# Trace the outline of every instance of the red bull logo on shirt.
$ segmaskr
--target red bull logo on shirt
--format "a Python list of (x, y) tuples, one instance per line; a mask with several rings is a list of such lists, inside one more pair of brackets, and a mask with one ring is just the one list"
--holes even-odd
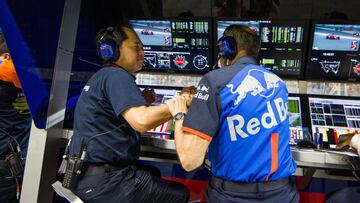
[[(250, 118), (249, 120), (245, 120), (243, 116), (239, 114), (237, 114), (227, 117), (227, 121), (230, 134), (231, 141), (237, 141), (237, 135), (243, 138), (247, 138), (250, 135), (254, 135), (258, 133), (262, 128), (268, 129), (276, 126), (285, 121), (287, 117), (287, 105), (281, 97), (273, 100), (275, 107), (275, 112), (272, 106), (270, 101), (267, 102), (267, 111), (257, 117)], [(275, 114), (279, 115), (277, 116), (280, 120), (277, 120)]]
[[(256, 115), (245, 110), (235, 110), (232, 115), (230, 115), (226, 118), (230, 135), (231, 141), (237, 141), (237, 134), (242, 138), (246, 138), (252, 135), (255, 135), (261, 131), (269, 129), (278, 125), (287, 119), (287, 101), (280, 95), (276, 95), (276, 99), (267, 100), (266, 108), (258, 110)], [(233, 104), (235, 106), (240, 105), (240, 102), (247, 106), (247, 103), (252, 103), (262, 98), (269, 98), (275, 95), (276, 90), (279, 89), (281, 82), (284, 87), (284, 82), (279, 77), (272, 73), (258, 68), (251, 68), (243, 78), (240, 83), (233, 82), (227, 85), (231, 94), (236, 95), (236, 98)], [(236, 84), (240, 84), (236, 87), (235, 89)]]
[[(235, 106), (239, 104), (242, 100), (246, 98), (249, 93), (253, 96), (257, 96), (258, 95), (265, 98), (269, 97), (273, 95), (277, 87), (279, 87), (279, 82), (283, 82), (279, 77), (274, 74), (262, 71), (263, 70), (255, 69), (251, 69), (245, 77), (238, 87), (234, 90), (234, 85), (232, 84), (228, 84), (227, 86), (232, 94), (238, 94), (238, 96), (234, 103)], [(262, 84), (256, 76), (260, 76), (259, 75), (263, 77), (261, 79), (265, 80), (265, 86), (262, 85)]]
[(194, 96), (194, 98), (195, 98), (207, 101), (209, 97), (209, 89), (211, 89), (207, 86), (203, 85), (200, 84), (197, 88), (197, 92)]

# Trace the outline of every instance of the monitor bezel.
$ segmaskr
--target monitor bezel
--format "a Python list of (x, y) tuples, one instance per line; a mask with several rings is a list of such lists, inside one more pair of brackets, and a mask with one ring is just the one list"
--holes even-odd
[[(310, 64), (312, 50), (314, 39), (315, 25), (318, 24), (341, 24), (345, 25), (358, 24), (360, 25), (360, 21), (352, 20), (325, 20), (317, 19), (315, 20), (311, 20), (308, 37), (308, 41), (309, 41), (308, 45), (306, 62), (306, 66), (304, 69), (304, 79), (314, 81), (338, 82), (355, 82), (360, 81), (360, 77), (358, 80), (354, 79), (344, 78), (343, 77), (339, 78), (331, 78), (317, 77), (313, 77), (310, 73)], [(360, 47), (359, 49), (359, 55), (360, 53)]]
[(308, 108), (307, 109), (308, 103), (308, 99), (306, 94), (290, 93), (289, 92), (288, 97), (298, 97), (300, 100), (300, 106), (302, 122), (302, 128), (309, 128), (309, 124), (310, 118), (308, 112), (307, 114)]
[(209, 66), (208, 71), (203, 71), (189, 70), (185, 71), (179, 70), (170, 70), (158, 69), (160, 70), (152, 69), (142, 69), (138, 72), (155, 72), (172, 73), (185, 74), (190, 73), (188, 74), (204, 75), (212, 70), (213, 70), (213, 66), (214, 62), (213, 57), (214, 59), (213, 52), (213, 35), (212, 30), (213, 32), (213, 27), (212, 18), (208, 17), (162, 17), (164, 18), (156, 17), (145, 17), (147, 18), (141, 17), (138, 17), (134, 18), (129, 18), (128, 21), (129, 26), (132, 28), (131, 24), (130, 23), (131, 20), (156, 20), (163, 21), (170, 20), (168, 21), (183, 20), (194, 20), (192, 21), (199, 20), (206, 21), (208, 22), (209, 38), (209, 51), (208, 49), (209, 55), (208, 64)]
[(359, 100), (359, 104), (360, 102), (360, 95), (359, 97), (353, 96), (335, 95), (323, 95), (311, 94), (307, 94), (306, 97), (307, 103), (306, 108), (308, 112), (307, 111), (308, 124), (309, 132), (313, 135), (312, 129), (312, 125), (310, 115), (310, 107), (309, 98), (327, 99), (331, 99), (346, 100)]
[[(218, 39), (217, 32), (218, 22), (221, 21), (263, 21), (280, 22), (295, 22), (304, 23), (304, 27), (303, 46), (302, 56), (301, 58), (302, 64), (298, 75), (294, 75), (280, 74), (276, 73), (280, 78), (285, 79), (304, 79), (305, 69), (307, 65), (306, 62), (307, 62), (307, 58), (308, 44), (307, 42), (309, 38), (309, 24), (310, 24), (309, 20), (303, 19), (280, 19), (258, 18), (233, 18), (217, 17), (219, 18), (214, 18), (213, 27), (214, 31), (214, 36), (213, 41), (217, 43), (217, 37)], [(217, 51), (215, 47), (213, 52), (214, 63), (216, 63), (217, 57)], [(258, 63), (259, 63), (259, 59), (257, 58)]]

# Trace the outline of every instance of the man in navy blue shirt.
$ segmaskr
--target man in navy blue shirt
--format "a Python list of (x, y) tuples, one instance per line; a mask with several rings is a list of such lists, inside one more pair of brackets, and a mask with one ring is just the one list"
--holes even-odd
[(186, 170), (190, 171), (202, 165), (207, 150), (213, 176), (209, 183), (207, 193), (209, 202), (299, 202), (299, 197), (294, 184), (289, 178), (296, 169), (296, 165), (292, 157), (289, 145), (290, 133), (287, 113), (288, 93), (285, 83), (278, 76), (258, 65), (255, 59), (260, 46), (260, 41), (256, 33), (248, 27), (239, 25), (232, 25), (225, 29), (224, 36), (218, 41), (219, 49), (220, 63), (223, 68), (208, 73), (200, 81), (188, 112), (185, 99), (181, 96), (169, 103), (171, 111), (175, 119), (175, 141), (178, 155), (182, 165)]
[(158, 106), (147, 106), (145, 100), (135, 82), (134, 73), (142, 68), (144, 60), (144, 53), (142, 44), (135, 32), (127, 27), (114, 28), (108, 27), (97, 34), (97, 49), (99, 54), (105, 62), (106, 66), (93, 75), (83, 89), (76, 106), (74, 122), (74, 134), (71, 141), (70, 150), (70, 155), (78, 154), (82, 144), (87, 150), (83, 170), (83, 176), (73, 192), (86, 202), (187, 202), (189, 195), (185, 187), (179, 183), (164, 180), (144, 170), (139, 169), (136, 165), (140, 151), (140, 134), (155, 127), (167, 121), (172, 117), (166, 104)]

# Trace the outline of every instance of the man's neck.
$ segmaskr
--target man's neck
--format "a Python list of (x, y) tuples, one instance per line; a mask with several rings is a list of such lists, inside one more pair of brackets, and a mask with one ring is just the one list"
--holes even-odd
[(234, 59), (229, 62), (229, 65), (232, 65), (236, 63), (236, 61), (238, 61), (241, 57), (248, 56), (249, 56), (247, 52), (242, 50), (240, 51), (239, 51)]

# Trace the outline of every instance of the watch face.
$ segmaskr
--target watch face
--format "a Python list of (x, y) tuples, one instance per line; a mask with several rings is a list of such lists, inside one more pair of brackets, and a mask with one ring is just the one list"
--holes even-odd
[(182, 112), (175, 114), (174, 119), (174, 120), (178, 120), (182, 119), (185, 115), (185, 113), (180, 113)]

